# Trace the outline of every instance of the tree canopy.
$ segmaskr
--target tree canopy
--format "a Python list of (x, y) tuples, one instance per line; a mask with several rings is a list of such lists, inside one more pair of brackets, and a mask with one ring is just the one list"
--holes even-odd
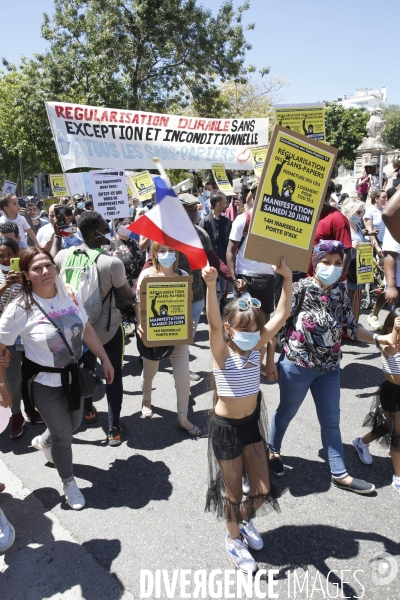
[(361, 144), (362, 140), (366, 135), (366, 125), (371, 115), (362, 108), (345, 108), (337, 103), (325, 102), (327, 108), (325, 116), (326, 132), (327, 141), (334, 147), (338, 149), (338, 154), (337, 163), (343, 162), (348, 167), (352, 167), (355, 159), (355, 149)]
[(395, 149), (400, 149), (400, 105), (390, 104), (386, 109), (384, 113), (384, 118), (386, 121), (386, 128), (383, 133), (383, 138)]
[(16, 179), (18, 171), (18, 155), (23, 156), (27, 176), (37, 171), (60, 170), (44, 105), (44, 101), (61, 101), (148, 111), (176, 113), (185, 112), (189, 109), (199, 116), (216, 116), (227, 108), (223, 87), (226, 81), (233, 80), (237, 86), (245, 84), (254, 68), (245, 65), (245, 54), (250, 47), (244, 31), (253, 29), (254, 25), (243, 26), (243, 15), (249, 8), (248, 1), (234, 10), (232, 0), (224, 0), (215, 16), (195, 0), (55, 0), (53, 15), (43, 15), (42, 36), (50, 43), (47, 51), (29, 60), (24, 58), (18, 67), (2, 59), (8, 73), (2, 75), (0, 90), (0, 138), (1, 176)]

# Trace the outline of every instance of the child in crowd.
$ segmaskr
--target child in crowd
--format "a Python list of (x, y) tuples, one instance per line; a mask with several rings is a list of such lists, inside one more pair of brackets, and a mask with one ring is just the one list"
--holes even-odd
[[(292, 275), (282, 256), (280, 266), (274, 270), (284, 277), (282, 295), (275, 314), (267, 324), (260, 301), (247, 294), (232, 301), (225, 308), (221, 319), (216, 291), (217, 271), (211, 267), (203, 268), (203, 278), (207, 286), (207, 314), (210, 330), (210, 345), (213, 358), (213, 368), (216, 386), (214, 405), (209, 417), (209, 488), (207, 494), (206, 510), (214, 509), (219, 517), (225, 516), (227, 524), (226, 548), (236, 566), (246, 572), (255, 572), (257, 566), (247, 547), (259, 551), (263, 546), (263, 541), (252, 520), (257, 510), (266, 502), (279, 511), (278, 502), (273, 498), (269, 478), (266, 447), (267, 424), (266, 411), (260, 390), (260, 350), (282, 327), (290, 313), (292, 298)], [(250, 493), (242, 502), (242, 474), (244, 468), (250, 481)]]
[[(20, 230), (27, 234), (32, 241), (34, 245), (39, 246), (34, 232), (31, 227), (23, 216), (19, 214), (20, 208), (17, 197), (12, 194), (6, 194), (0, 197), (0, 209), (4, 211), (4, 215), (0, 217), (0, 223), (5, 223), (6, 221), (10, 221), (16, 224)], [(26, 249), (28, 246), (25, 240), (25, 234), (19, 242), (18, 241), (20, 248)]]
[[(363, 426), (372, 426), (372, 430), (362, 437), (360, 436), (352, 441), (361, 461), (365, 464), (370, 464), (374, 461), (369, 450), (369, 444), (373, 441), (381, 438), (381, 443), (390, 447), (390, 453), (394, 470), (392, 486), (400, 493), (400, 350), (387, 347), (382, 354), (382, 361), (385, 378), (377, 393), (370, 411), (364, 421)], [(396, 344), (400, 330), (400, 308), (391, 311), (386, 318), (382, 331), (383, 335), (391, 333), (394, 345)]]

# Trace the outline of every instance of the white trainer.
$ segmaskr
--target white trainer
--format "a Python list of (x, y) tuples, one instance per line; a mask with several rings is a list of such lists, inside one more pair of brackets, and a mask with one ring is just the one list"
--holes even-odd
[(363, 463), (368, 465), (372, 464), (373, 460), (369, 450), (369, 444), (365, 444), (361, 441), (361, 437), (359, 436), (352, 441), (352, 443), (356, 450), (358, 454), (360, 459)]
[(246, 472), (244, 471), (243, 470), (242, 479), (242, 490), (244, 495), (246, 495), (250, 493), (250, 484), (248, 476)]
[(261, 536), (255, 527), (253, 521), (249, 520), (248, 522), (241, 522), (239, 525), (239, 530), (241, 534), (248, 546), (252, 549), (257, 550), (261, 550), (263, 547), (263, 541)]
[(400, 494), (400, 477), (396, 477), (395, 473), (393, 476), (392, 485), (396, 491), (398, 491)]
[(15, 539), (15, 531), (12, 525), (5, 516), (4, 512), (0, 508), (0, 552), (4, 552), (10, 548), (13, 544)]
[(63, 488), (65, 496), (66, 501), (70, 507), (74, 510), (81, 510), (85, 505), (85, 499), (78, 487), (75, 480), (63, 484)]
[(234, 563), (236, 567), (242, 570), (247, 573), (252, 573), (257, 570), (257, 566), (246, 545), (241, 539), (235, 539), (229, 542), (229, 534), (226, 534), (226, 548)]
[(32, 447), (43, 452), (47, 461), (48, 462), (52, 463), (54, 462), (52, 458), (51, 450), (51, 446), (45, 446), (42, 441), (40, 436), (36, 436), (31, 442)]

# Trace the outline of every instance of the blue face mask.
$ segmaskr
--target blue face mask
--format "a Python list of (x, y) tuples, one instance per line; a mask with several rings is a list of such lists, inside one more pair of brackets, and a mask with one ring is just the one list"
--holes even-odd
[(104, 237), (108, 239), (107, 240), (111, 241), (112, 237), (111, 233), (104, 234)]
[(342, 267), (319, 264), (316, 273), (319, 280), (325, 285), (332, 285), (340, 279), (342, 272)]
[(203, 194), (205, 198), (207, 198), (211, 197), (211, 191), (207, 190), (204, 190)]
[(176, 253), (174, 252), (163, 252), (158, 254), (158, 260), (161, 265), (166, 268), (167, 268), (171, 267), (174, 263), (176, 259)]
[(353, 215), (349, 217), (349, 220), (352, 224), (357, 225), (361, 223), (361, 217), (356, 215)]
[(129, 216), (132, 217), (134, 213), (134, 209), (131, 205), (129, 208)]
[(261, 336), (259, 331), (254, 332), (242, 331), (238, 331), (234, 330), (234, 336), (232, 340), (241, 350), (246, 351), (250, 350), (257, 346)]

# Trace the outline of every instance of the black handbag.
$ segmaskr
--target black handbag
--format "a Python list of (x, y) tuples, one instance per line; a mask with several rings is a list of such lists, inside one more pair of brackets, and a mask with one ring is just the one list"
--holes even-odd
[(82, 365), (77, 371), (80, 389), (80, 396), (84, 398), (91, 397), (102, 383), (101, 379), (89, 369), (87, 365), (76, 360), (75, 355), (67, 341), (62, 331), (43, 309), (38, 302), (34, 298), (34, 302), (39, 309), (53, 326), (62, 339), (67, 349), (70, 356), (75, 363)]
[(173, 351), (174, 346), (162, 346), (150, 347), (146, 346), (140, 336), (136, 333), (137, 344), (137, 348), (140, 355), (143, 359), (143, 357), (149, 360), (159, 361), (170, 356)]
[(241, 275), (241, 277), (246, 283), (249, 289), (254, 291), (258, 291), (262, 290), (266, 288), (269, 280), (268, 277), (261, 275), (251, 275), (253, 276), (247, 275)]

